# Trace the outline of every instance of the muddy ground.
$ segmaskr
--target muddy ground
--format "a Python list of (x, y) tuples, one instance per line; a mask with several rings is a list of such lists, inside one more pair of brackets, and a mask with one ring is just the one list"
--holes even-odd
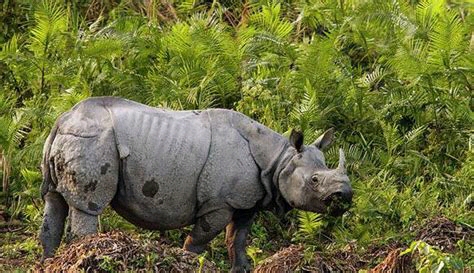
[[(179, 248), (171, 246), (164, 240), (151, 240), (120, 231), (114, 231), (85, 237), (75, 241), (68, 245), (62, 245), (55, 257), (47, 260), (42, 266), (39, 262), (39, 247), (36, 240), (36, 235), (27, 231), (19, 222), (0, 225), (0, 242), (3, 246), (0, 255), (0, 272), (19, 271), (48, 272), (76, 272), (80, 271), (91, 272), (113, 272), (122, 271), (145, 272), (220, 272), (218, 266), (202, 257), (192, 253), (186, 252)], [(399, 255), (408, 246), (397, 242), (382, 246), (369, 247), (365, 253), (357, 253), (355, 245), (349, 245), (337, 253), (309, 252), (301, 245), (292, 245), (281, 248), (278, 252), (259, 263), (255, 268), (254, 272), (356, 272), (362, 269), (372, 272), (413, 272), (415, 268), (413, 257), (409, 255)], [(437, 247), (444, 252), (455, 253), (458, 240), (472, 241), (473, 230), (463, 226), (458, 225), (444, 217), (438, 217), (419, 230), (416, 238)], [(20, 251), (6, 245), (14, 246), (18, 241), (31, 248), (23, 246)], [(374, 267), (374, 261), (382, 261)]]

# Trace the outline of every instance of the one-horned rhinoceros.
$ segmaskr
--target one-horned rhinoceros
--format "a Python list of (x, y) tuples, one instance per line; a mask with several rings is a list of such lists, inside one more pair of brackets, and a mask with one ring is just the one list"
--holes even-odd
[(42, 196), (46, 203), (40, 237), (44, 252), (42, 258), (51, 257), (60, 243), (63, 234), (65, 220), (69, 212), (70, 238), (98, 232), (98, 217), (108, 204), (127, 220), (138, 226), (149, 229), (166, 230), (195, 224), (184, 244), (184, 249), (198, 253), (204, 251), (208, 242), (225, 228), (227, 245), (234, 273), (249, 270), (250, 266), (245, 255), (245, 241), (254, 216), (259, 210), (277, 208), (284, 212), (292, 208), (340, 216), (349, 206), (353, 194), (344, 166), (344, 155), (340, 149), (339, 167), (332, 170), (327, 168), (322, 150), (333, 140), (333, 129), (328, 130), (311, 145), (303, 146), (303, 134), (293, 131), (289, 140), (259, 123), (235, 111), (216, 109), (200, 111), (173, 111), (154, 108), (124, 99), (109, 97), (89, 98), (79, 103), (58, 119), (44, 146)]

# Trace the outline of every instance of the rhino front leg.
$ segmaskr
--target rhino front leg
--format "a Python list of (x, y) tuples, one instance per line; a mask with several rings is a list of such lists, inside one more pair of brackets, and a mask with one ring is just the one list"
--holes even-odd
[(54, 255), (54, 253), (60, 244), (62, 236), (63, 236), (65, 219), (66, 219), (68, 212), (68, 206), (63, 197), (59, 193), (55, 192), (48, 192), (44, 198), (45, 202), (44, 215), (39, 237), (43, 248), (43, 255), (41, 261)]
[(82, 211), (76, 208), (71, 208), (70, 213), (70, 226), (68, 226), (68, 230), (70, 228), (69, 240), (82, 237), (86, 235), (97, 233), (98, 227), (98, 215), (92, 215)]
[(226, 230), (226, 243), (229, 257), (232, 263), (232, 268), (231, 272), (251, 272), (251, 266), (246, 256), (245, 245), (246, 247), (246, 239), (253, 221), (255, 213), (253, 210), (238, 210), (233, 214), (232, 222), (227, 225)]
[(223, 209), (215, 210), (198, 218), (196, 223), (193, 228), (191, 232), (187, 237), (183, 247), (185, 250), (197, 253), (203, 252), (206, 248), (208, 243), (220, 233), (226, 226), (230, 221), (233, 213), (232, 209), (228, 208)]

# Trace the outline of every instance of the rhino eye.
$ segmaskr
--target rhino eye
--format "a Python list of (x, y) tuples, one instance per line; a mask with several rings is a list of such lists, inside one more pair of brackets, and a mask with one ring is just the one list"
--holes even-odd
[(311, 178), (313, 183), (317, 184), (318, 183), (318, 179), (317, 175), (313, 175)]

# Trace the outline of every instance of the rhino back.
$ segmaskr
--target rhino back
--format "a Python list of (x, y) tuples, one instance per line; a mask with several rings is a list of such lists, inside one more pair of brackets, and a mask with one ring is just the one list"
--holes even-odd
[(155, 109), (139, 105), (131, 105), (126, 107), (110, 107), (114, 122), (115, 133), (123, 163), (122, 170), (123, 175), (115, 201), (114, 207), (132, 222), (148, 228), (159, 229), (167, 229), (180, 227), (190, 224), (194, 221), (196, 205), (196, 188), (198, 179), (208, 156), (211, 134), (207, 113), (194, 111), (182, 111), (178, 112)]

